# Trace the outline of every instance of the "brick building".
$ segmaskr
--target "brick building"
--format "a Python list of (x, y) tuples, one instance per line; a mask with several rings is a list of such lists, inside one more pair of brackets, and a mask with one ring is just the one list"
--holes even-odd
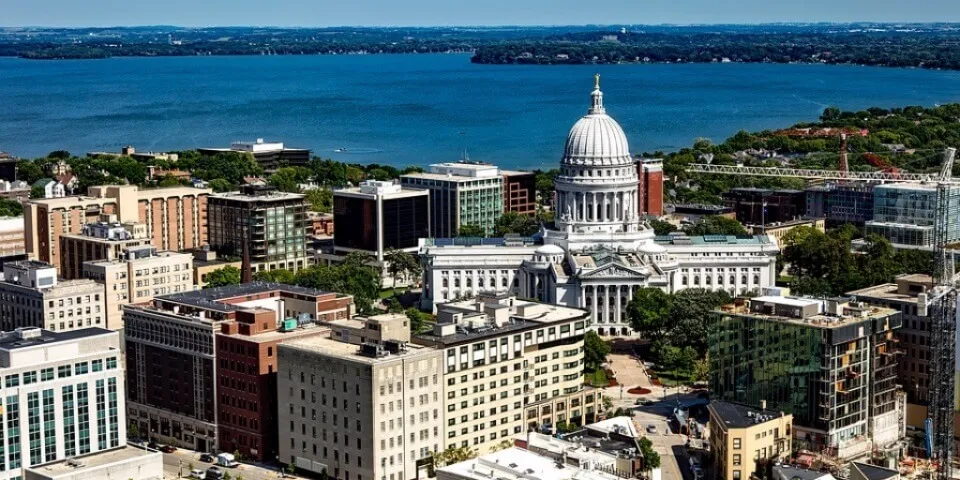
[(237, 311), (236, 321), (224, 322), (216, 337), (218, 393), (217, 397), (218, 435), (220, 450), (228, 452), (239, 451), (244, 457), (261, 461), (274, 459), (278, 451), (277, 375), (278, 345), (282, 342), (314, 336), (329, 336), (330, 329), (311, 323), (301, 325), (296, 321), (286, 321), (277, 327), (277, 312), (262, 308)]
[(150, 241), (147, 237), (146, 229), (143, 224), (129, 222), (122, 224), (116, 221), (116, 215), (102, 215), (101, 220), (95, 223), (84, 225), (81, 234), (65, 234), (60, 236), (60, 253), (61, 261), (59, 272), (62, 279), (74, 279), (83, 278), (83, 266), (85, 262), (92, 261), (115, 260), (123, 256), (127, 249), (150, 245)]
[[(139, 423), (139, 430), (159, 442), (183, 445), (200, 452), (220, 450), (218, 433), (221, 393), (220, 375), (227, 375), (231, 382), (243, 377), (235, 365), (221, 371), (218, 360), (218, 335), (233, 328), (230, 324), (253, 318), (259, 320), (261, 330), (278, 330), (286, 318), (297, 318), (302, 323), (320, 322), (350, 317), (353, 311), (353, 297), (294, 286), (262, 282), (253, 282), (239, 285), (207, 289), (156, 297), (150, 305), (124, 305), (124, 333), (126, 341), (128, 400), (128, 418)], [(258, 412), (269, 407), (258, 402), (237, 408), (232, 402), (225, 413)], [(242, 391), (243, 384), (231, 383), (226, 398), (236, 398), (237, 390)], [(236, 430), (240, 421), (230, 417), (229, 424)], [(269, 375), (270, 363), (260, 365)], [(227, 348), (236, 344), (228, 339)], [(257, 425), (265, 426), (261, 417)], [(267, 321), (265, 311), (272, 313)], [(272, 347), (266, 345), (268, 356)], [(267, 395), (277, 396), (272, 390)]]
[(60, 269), (60, 237), (65, 234), (80, 234), (85, 225), (98, 221), (101, 214), (114, 214), (121, 223), (134, 222), (146, 225), (147, 238), (159, 249), (177, 251), (199, 247), (207, 243), (207, 209), (206, 202), (211, 190), (186, 187), (179, 187), (139, 190), (136, 185), (90, 187), (87, 196), (72, 196), (60, 198), (32, 200), (24, 205), (24, 223), (26, 250), (31, 259), (48, 262)]
[(663, 203), (663, 172), (662, 159), (651, 159), (645, 158), (640, 160), (636, 163), (639, 180), (640, 214), (643, 215), (661, 216), (664, 214)]
[(535, 216), (537, 207), (536, 174), (533, 172), (502, 170), (503, 180), (503, 200), (504, 212), (514, 212), (525, 215)]

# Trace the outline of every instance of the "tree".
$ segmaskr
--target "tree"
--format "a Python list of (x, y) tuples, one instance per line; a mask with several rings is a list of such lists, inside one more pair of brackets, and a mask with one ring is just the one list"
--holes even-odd
[(284, 167), (278, 169), (274, 174), (269, 177), (268, 182), (279, 190), (285, 192), (296, 193), (300, 193), (300, 184), (309, 180), (310, 175), (310, 171), (303, 167)]
[(30, 195), (30, 199), (41, 199), (45, 198), (46, 194), (44, 187), (39, 185), (35, 185), (31, 188)]
[(528, 236), (532, 235), (538, 231), (539, 227), (534, 218), (515, 212), (509, 211), (504, 213), (499, 217), (495, 223), (495, 236), (502, 237), (508, 234), (517, 234), (523, 236)]
[(485, 237), (485, 233), (482, 228), (477, 225), (467, 224), (463, 224), (457, 231), (456, 237)]
[(659, 454), (654, 449), (651, 441), (647, 438), (643, 436), (638, 442), (639, 449), (643, 459), (643, 465), (646, 470), (650, 470), (658, 468), (661, 466), (661, 460)]
[(691, 346), (701, 355), (705, 353), (707, 349), (706, 339), (708, 322), (712, 311), (721, 306), (729, 303), (732, 299), (724, 290), (714, 291), (699, 288), (681, 290), (672, 296), (671, 309), (669, 317), (672, 328), (670, 338), (671, 343), (678, 346)]
[(708, 380), (710, 371), (708, 358), (706, 357), (699, 359), (695, 361), (693, 368), (693, 375), (696, 381), (704, 381)]
[(411, 253), (402, 250), (390, 249), (386, 250), (384, 256), (384, 260), (387, 265), (387, 271), (391, 275), (393, 282), (393, 288), (396, 288), (397, 277), (407, 277), (411, 272), (415, 272), (419, 270), (419, 263)]
[(31, 185), (45, 176), (45, 174), (38, 161), (22, 160), (17, 163), (17, 179), (24, 181)]
[(65, 150), (56, 150), (47, 154), (46, 158), (53, 159), (70, 159), (72, 156), (70, 152)]
[(360, 312), (367, 313), (372, 312), (374, 302), (378, 300), (381, 287), (381, 277), (379, 269), (374, 268), (369, 265), (369, 257), (362, 253), (354, 252), (347, 255), (342, 263), (333, 265), (316, 265), (296, 272), (296, 284), (305, 287), (337, 292), (353, 295), (355, 304)]
[(586, 371), (592, 371), (600, 368), (602, 364), (606, 362), (607, 355), (610, 353), (611, 349), (610, 345), (603, 341), (596, 332), (592, 330), (588, 330), (584, 337), (584, 363)]
[(673, 299), (659, 288), (640, 288), (629, 303), (627, 309), (628, 317), (632, 328), (647, 338), (654, 341), (663, 341), (671, 327), (669, 324), (671, 317)]
[(230, 285), (238, 285), (241, 281), (241, 272), (238, 268), (229, 265), (213, 271), (207, 274), (206, 288), (211, 288)]
[(490, 448), (490, 453), (495, 452), (507, 449), (513, 447), (514, 445), (512, 441), (508, 439), (505, 439)]
[(602, 404), (604, 411), (608, 411), (612, 409), (613, 405), (613, 400), (608, 397), (603, 397), (602, 402)]
[(657, 219), (653, 219), (649, 221), (650, 226), (654, 229), (655, 235), (660, 236), (667, 235), (673, 232), (677, 231), (677, 227), (672, 224), (668, 222)]
[(333, 208), (333, 192), (327, 186), (306, 191), (306, 201), (310, 206), (310, 210), (323, 213), (331, 213)]
[(454, 464), (476, 458), (478, 452), (470, 447), (453, 447), (451, 446), (441, 452), (432, 452), (433, 467), (436, 468)]
[(222, 477), (223, 480), (232, 480), (232, 477), (230, 473), (231, 472), (225, 471)]
[(320, 480), (329, 480), (329, 475), (326, 468), (324, 468), (321, 472), (320, 476)]
[(257, 272), (253, 274), (253, 280), (258, 281), (287, 284), (292, 285), (296, 285), (296, 275), (289, 270), (283, 269), (279, 269), (275, 270), (266, 270)]
[(433, 322), (435, 318), (431, 314), (419, 311), (418, 309), (411, 307), (404, 311), (405, 314), (410, 321), (410, 329), (412, 334), (420, 333), (424, 331), (428, 324)]
[(227, 192), (231, 191), (235, 189), (235, 185), (230, 183), (228, 180), (221, 178), (216, 178), (209, 181), (209, 187), (216, 193), (220, 193)]
[(140, 433), (139, 431), (138, 424), (135, 422), (130, 424), (127, 430), (127, 434), (128, 438), (133, 438), (135, 439), (140, 437)]
[(743, 226), (737, 220), (721, 216), (712, 215), (702, 217), (697, 223), (687, 228), (685, 231), (688, 235), (696, 236), (705, 235), (746, 235), (747, 233)]
[(188, 470), (193, 471), (195, 467), (194, 463), (192, 461), (188, 463)]

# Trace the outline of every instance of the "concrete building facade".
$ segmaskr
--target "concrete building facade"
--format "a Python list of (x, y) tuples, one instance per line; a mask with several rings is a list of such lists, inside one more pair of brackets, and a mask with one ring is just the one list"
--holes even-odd
[(716, 480), (744, 480), (752, 478), (754, 473), (761, 472), (764, 464), (780, 463), (792, 454), (792, 416), (779, 411), (773, 411), (720, 401), (715, 401), (707, 405), (710, 417), (708, 425), (711, 456), (714, 461), (714, 472)]
[(488, 235), (494, 234), (494, 224), (504, 211), (503, 194), (503, 177), (496, 166), (480, 163), (463, 161), (430, 165), (429, 172), (404, 175), (400, 178), (402, 186), (430, 190), (430, 224), (433, 236), (446, 237), (455, 237), (462, 226), (469, 225), (477, 226)]
[(60, 274), (61, 278), (68, 280), (83, 278), (83, 266), (85, 262), (104, 260), (111, 261), (120, 258), (128, 248), (150, 245), (150, 240), (147, 236), (146, 225), (130, 222), (121, 224), (116, 220), (116, 215), (102, 215), (100, 221), (83, 226), (81, 234), (63, 234), (60, 239), (61, 257)]
[(47, 263), (25, 260), (4, 264), (3, 268), (5, 281), (0, 282), (0, 329), (7, 331), (22, 327), (36, 327), (58, 332), (94, 327), (108, 328), (107, 313), (104, 306), (105, 291), (103, 285), (89, 279), (59, 281), (54, 267)]

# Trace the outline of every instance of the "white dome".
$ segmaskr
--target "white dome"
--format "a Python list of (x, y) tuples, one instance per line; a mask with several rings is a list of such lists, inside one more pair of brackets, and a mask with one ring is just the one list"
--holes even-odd
[(627, 138), (623, 130), (617, 122), (606, 113), (603, 104), (603, 95), (599, 87), (599, 76), (596, 76), (594, 89), (591, 94), (592, 103), (587, 115), (583, 117), (571, 128), (567, 138), (562, 163), (570, 165), (623, 165), (632, 164)]
[(605, 165), (628, 164), (632, 163), (627, 140), (625, 133), (617, 122), (606, 114), (590, 114), (582, 118), (573, 126), (568, 135), (565, 148), (563, 163), (578, 165)]
[(655, 243), (651, 241), (646, 243), (642, 245), (638, 248), (638, 252), (644, 254), (654, 255), (661, 254), (666, 252), (666, 248), (661, 245)]
[(538, 248), (535, 252), (536, 255), (548, 256), (551, 255), (564, 255), (565, 251), (560, 247), (556, 245), (552, 244), (547, 244)]

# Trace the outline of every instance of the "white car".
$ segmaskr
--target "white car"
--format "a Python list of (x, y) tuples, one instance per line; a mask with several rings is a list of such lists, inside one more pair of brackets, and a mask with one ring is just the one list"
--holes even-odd
[(647, 433), (652, 434), (657, 434), (657, 427), (654, 425), (651, 424), (646, 427), (646, 429)]
[(190, 473), (190, 478), (197, 479), (203, 479), (205, 475), (204, 471), (199, 469), (192, 469)]

